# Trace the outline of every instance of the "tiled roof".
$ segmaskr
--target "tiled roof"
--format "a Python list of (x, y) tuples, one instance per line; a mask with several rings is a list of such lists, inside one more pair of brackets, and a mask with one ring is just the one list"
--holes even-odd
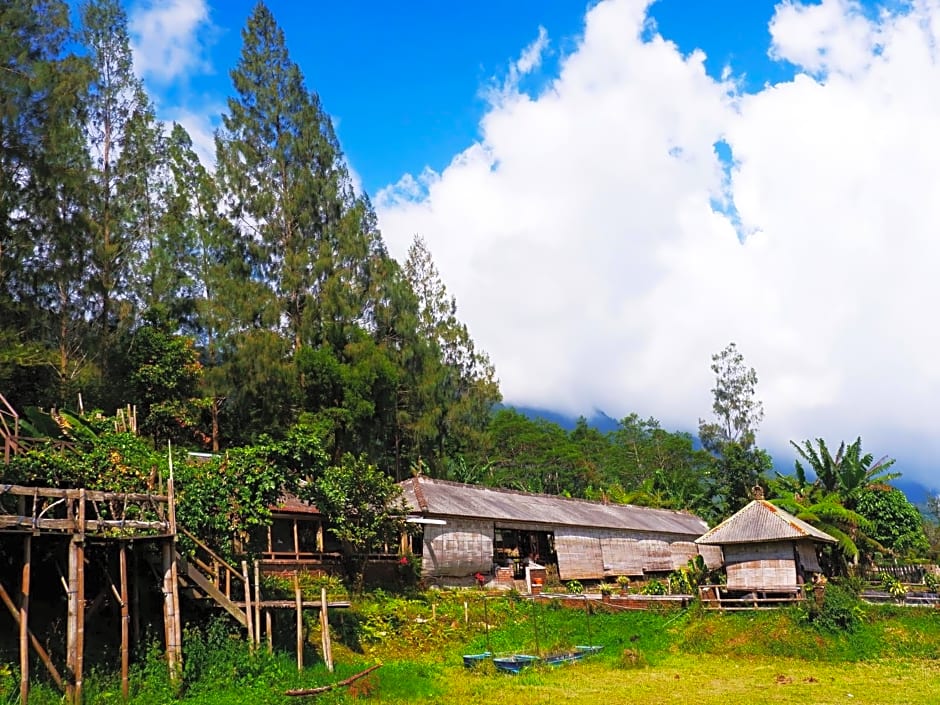
[(599, 527), (699, 537), (709, 527), (702, 519), (689, 513), (619, 504), (612, 504), (450, 482), (419, 476), (400, 482), (411, 511), (426, 516), (445, 516), (468, 517), (517, 522), (551, 524), (565, 526)]
[(695, 541), (700, 544), (721, 545), (802, 539), (808, 538), (819, 542), (836, 543), (835, 538), (788, 513), (767, 501), (761, 499), (752, 501), (738, 512), (703, 535)]

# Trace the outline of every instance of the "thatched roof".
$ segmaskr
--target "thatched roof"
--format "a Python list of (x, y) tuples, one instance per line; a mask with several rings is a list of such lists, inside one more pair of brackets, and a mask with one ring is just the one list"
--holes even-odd
[(696, 539), (696, 543), (708, 545), (726, 545), (807, 539), (828, 543), (837, 543), (835, 538), (803, 521), (763, 499), (758, 499), (751, 502), (735, 514)]
[(419, 476), (400, 482), (407, 503), (412, 512), (428, 517), (463, 517), (512, 522), (618, 529), (669, 535), (698, 536), (708, 528), (706, 522), (694, 515), (679, 511), (597, 502), (450, 482)]

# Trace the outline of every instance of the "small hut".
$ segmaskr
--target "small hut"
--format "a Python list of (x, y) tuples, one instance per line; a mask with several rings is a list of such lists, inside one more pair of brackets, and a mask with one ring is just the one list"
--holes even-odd
[(757, 492), (758, 497), (735, 514), (695, 540), (699, 546), (720, 546), (723, 552), (727, 581), (726, 590), (760, 593), (794, 593), (815, 574), (822, 572), (816, 552), (817, 543), (837, 543), (833, 537), (764, 500), (761, 493)]

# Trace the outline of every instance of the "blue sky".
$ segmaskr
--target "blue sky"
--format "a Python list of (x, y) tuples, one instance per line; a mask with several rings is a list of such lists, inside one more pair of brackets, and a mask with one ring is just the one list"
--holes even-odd
[[(559, 59), (575, 49), (588, 3), (529, 0), (463, 3), (416, 2), (408, 3), (301, 3), (290, 0), (272, 0), (268, 5), (285, 32), (291, 57), (301, 66), (310, 89), (317, 91), (336, 121), (344, 149), (370, 194), (399, 179), (403, 173), (418, 173), (427, 165), (438, 171), (478, 136), (478, 123), (487, 106), (483, 96), (487, 88), (504, 77), (513, 58), (544, 29), (554, 41), (538, 75), (529, 77), (526, 89), (537, 90), (557, 69)], [(706, 53), (706, 69), (717, 78), (729, 64), (750, 88), (793, 76), (793, 66), (768, 57), (768, 25), (776, 4), (769, 0), (710, 0), (706, 3), (683, 0), (657, 0), (648, 13), (657, 30), (686, 53), (698, 48)], [(205, 3), (206, 21), (199, 26), (190, 47), (204, 59), (202, 68), (167, 81), (147, 75), (147, 86), (164, 105), (220, 104), (231, 91), (229, 72), (239, 57), (242, 29), (255, 4), (253, 0), (218, 0)], [(200, 5), (196, 0), (142, 2), (131, 0), (125, 4), (131, 14), (178, 5)]]
[[(898, 458), (898, 469), (932, 488), (940, 486), (933, 469), (940, 451), (935, 419), (940, 418), (940, 328), (931, 321), (940, 293), (940, 0), (855, 1), (605, 0), (600, 2), (336, 3), (275, 0), (269, 6), (286, 32), (288, 48), (333, 119), (350, 164), (374, 203), (390, 253), (401, 259), (416, 232), (423, 236), (477, 343), (492, 356), (507, 402), (565, 413), (656, 416), (668, 427), (692, 430), (711, 410), (709, 357), (733, 340), (757, 372), (766, 414), (759, 439), (785, 467), (790, 461), (789, 441), (824, 437), (832, 448), (861, 435), (865, 449)], [(239, 0), (127, 0), (137, 66), (164, 118), (183, 122), (211, 161), (212, 133), (230, 90), (228, 72), (238, 59), (241, 30), (253, 4)]]

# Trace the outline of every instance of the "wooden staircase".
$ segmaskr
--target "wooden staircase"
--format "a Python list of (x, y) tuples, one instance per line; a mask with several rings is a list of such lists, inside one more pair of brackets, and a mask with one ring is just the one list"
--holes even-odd
[(185, 593), (197, 599), (210, 599), (227, 612), (243, 627), (248, 627), (248, 622), (245, 596), (251, 592), (247, 580), (247, 575), (238, 571), (199, 539), (182, 527), (178, 527), (178, 531), (189, 539), (197, 547), (194, 555), (190, 559), (176, 551), (176, 557), (180, 586)]

